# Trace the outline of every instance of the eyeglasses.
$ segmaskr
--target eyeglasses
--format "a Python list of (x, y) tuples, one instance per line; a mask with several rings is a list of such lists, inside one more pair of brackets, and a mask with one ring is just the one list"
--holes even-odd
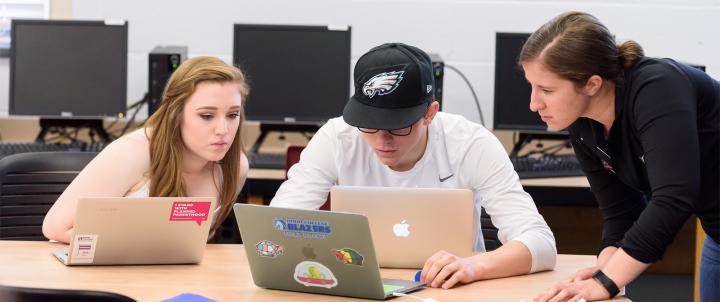
[(358, 127), (358, 128), (361, 132), (368, 133), (373, 134), (371, 133), (376, 133), (381, 130), (386, 131), (392, 135), (397, 136), (406, 136), (410, 134), (412, 130), (412, 125), (410, 126), (405, 128), (389, 130), (379, 129), (366, 128), (362, 128)]

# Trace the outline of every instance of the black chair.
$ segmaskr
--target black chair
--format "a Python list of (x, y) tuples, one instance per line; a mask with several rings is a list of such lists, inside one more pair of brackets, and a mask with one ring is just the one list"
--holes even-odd
[(23, 153), (11, 155), (0, 160), (0, 240), (49, 240), (42, 235), (42, 223), (45, 215), (59, 196), (76, 176), (97, 153), (93, 152), (38, 152), (36, 153)]
[(135, 300), (123, 295), (107, 292), (98, 291), (80, 290), (49, 289), (6, 286), (0, 285), (0, 301), (7, 302), (43, 302), (47, 301), (60, 302), (134, 302)]
[(498, 237), (498, 230), (492, 223), (490, 216), (485, 212), (484, 208), (481, 208), (481, 218), (480, 216), (481, 224), (481, 231), (483, 235), (486, 251), (490, 251), (494, 250), (498, 248), (502, 245)]

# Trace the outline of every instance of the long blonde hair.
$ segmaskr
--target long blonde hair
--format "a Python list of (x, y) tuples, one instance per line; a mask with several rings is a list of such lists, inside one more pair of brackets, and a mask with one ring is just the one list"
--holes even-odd
[[(244, 74), (237, 68), (227, 64), (215, 57), (200, 56), (190, 59), (183, 63), (179, 67), (171, 76), (166, 85), (161, 102), (155, 113), (147, 120), (145, 129), (151, 131), (150, 139), (150, 196), (165, 197), (177, 197), (186, 196), (186, 190), (182, 176), (182, 168), (184, 144), (181, 135), (181, 128), (184, 106), (195, 90), (198, 84), (202, 82), (215, 82), (224, 83), (229, 82), (237, 84), (241, 95), (243, 108), (249, 89)], [(218, 201), (222, 203), (222, 207), (211, 229), (216, 230), (231, 211), (238, 190), (237, 185), (241, 155), (244, 151), (240, 135), (244, 116), (242, 108), (240, 114), (240, 125), (235, 135), (232, 143), (224, 157), (219, 163), (222, 169), (223, 178)]]

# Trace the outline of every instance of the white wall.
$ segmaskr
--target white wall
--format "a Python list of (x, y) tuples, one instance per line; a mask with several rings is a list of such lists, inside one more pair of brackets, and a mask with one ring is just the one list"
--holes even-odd
[[(140, 98), (147, 89), (147, 54), (155, 45), (187, 45), (191, 55), (215, 55), (232, 62), (232, 23), (309, 24), (313, 25), (336, 24), (352, 25), (352, 57), (354, 61), (367, 50), (384, 42), (399, 41), (417, 46), (429, 52), (439, 53), (446, 62), (462, 70), (470, 80), (479, 96), (487, 126), (492, 125), (495, 32), (531, 32), (559, 13), (570, 10), (586, 11), (600, 18), (616, 35), (619, 40), (631, 38), (639, 42), (649, 56), (670, 57), (683, 61), (706, 65), (710, 74), (720, 80), (720, 0), (645, 0), (623, 1), (614, 0), (542, 1), (424, 0), (279, 0), (253, 1), (221, 0), (205, 1), (113, 0), (72, 0), (72, 17), (78, 19), (123, 18), (129, 20), (128, 104)], [(444, 111), (462, 114), (471, 120), (480, 121), (469, 90), (459, 76), (446, 69), (444, 100)], [(0, 111), (7, 111), (7, 63), (0, 62)]]

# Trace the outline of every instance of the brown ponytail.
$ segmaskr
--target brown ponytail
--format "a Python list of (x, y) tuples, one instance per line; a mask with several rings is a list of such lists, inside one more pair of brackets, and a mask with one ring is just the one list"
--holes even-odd
[(623, 69), (628, 69), (632, 67), (638, 60), (644, 56), (644, 52), (642, 47), (636, 42), (632, 40), (627, 40), (618, 45), (618, 57), (620, 62)]
[(537, 59), (550, 71), (565, 79), (572, 81), (579, 87), (583, 86), (591, 76), (597, 75), (608, 81), (616, 82), (621, 78), (624, 69), (632, 67), (643, 54), (642, 47), (634, 41), (626, 41), (621, 44), (617, 45), (613, 34), (596, 18), (589, 14), (581, 12), (566, 12), (554, 18), (542, 26), (529, 37), (522, 49), (518, 60), (519, 64), (532, 61)]

